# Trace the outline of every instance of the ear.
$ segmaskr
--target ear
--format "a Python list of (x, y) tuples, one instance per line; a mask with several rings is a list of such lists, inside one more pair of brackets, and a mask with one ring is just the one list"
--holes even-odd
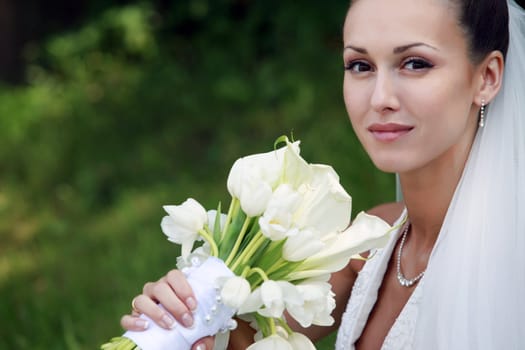
[(483, 100), (487, 105), (495, 97), (501, 88), (504, 68), (504, 61), (502, 53), (499, 51), (492, 51), (480, 64), (478, 70), (478, 90), (475, 96), (475, 104), (481, 105)]

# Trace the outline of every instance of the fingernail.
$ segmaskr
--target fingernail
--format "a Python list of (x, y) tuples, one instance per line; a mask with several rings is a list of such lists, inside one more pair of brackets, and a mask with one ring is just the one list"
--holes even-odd
[(185, 327), (190, 328), (192, 325), (193, 327), (193, 318), (189, 313), (185, 313), (182, 317), (182, 322)]
[(150, 326), (149, 325), (148, 321), (141, 319), (139, 319), (135, 321), (135, 326), (137, 327), (145, 330), (146, 329)]
[(192, 311), (193, 311), (197, 308), (197, 304), (195, 299), (192, 297), (190, 297), (186, 299), (186, 304), (188, 308)]
[(206, 350), (206, 346), (205, 345), (201, 343), (202, 344), (199, 344), (196, 348), (196, 350)]
[(162, 318), (162, 322), (169, 328), (173, 328), (175, 325), (175, 321), (169, 316), (165, 314)]

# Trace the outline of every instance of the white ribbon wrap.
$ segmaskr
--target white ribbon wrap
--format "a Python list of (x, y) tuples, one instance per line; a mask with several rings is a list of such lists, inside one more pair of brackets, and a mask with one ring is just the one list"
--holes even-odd
[(143, 350), (190, 350), (192, 345), (199, 339), (206, 336), (214, 335), (221, 331), (230, 329), (234, 324), (232, 320), (235, 310), (223, 304), (220, 299), (220, 291), (217, 279), (223, 277), (230, 277), (235, 276), (220, 258), (210, 257), (200, 265), (190, 268), (187, 277), (188, 281), (191, 286), (198, 301), (198, 306), (193, 315), (194, 319), (194, 324), (191, 328), (187, 328), (177, 323), (173, 329), (169, 330), (160, 327), (145, 315), (140, 316), (149, 322), (149, 329), (140, 332), (128, 331), (123, 336), (130, 339)]

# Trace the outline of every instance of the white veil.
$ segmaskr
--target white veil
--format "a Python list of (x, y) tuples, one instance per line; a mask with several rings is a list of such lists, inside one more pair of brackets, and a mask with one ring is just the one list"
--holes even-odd
[(510, 44), (506, 64), (502, 89), (487, 110), (485, 127), (479, 129), (461, 180), (457, 188), (429, 262), (423, 281), (423, 297), (419, 312), (415, 336), (415, 349), (488, 349), (525, 349), (525, 13), (514, 1), (509, 0), (510, 26)]

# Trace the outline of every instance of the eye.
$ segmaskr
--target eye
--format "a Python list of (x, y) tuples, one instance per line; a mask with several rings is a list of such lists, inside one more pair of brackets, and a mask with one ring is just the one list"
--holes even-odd
[(402, 66), (407, 69), (416, 71), (428, 69), (434, 67), (434, 65), (426, 60), (421, 58), (409, 58), (403, 62)]
[(344, 65), (345, 70), (357, 73), (367, 72), (372, 70), (372, 67), (367, 63), (363, 61), (352, 61)]

